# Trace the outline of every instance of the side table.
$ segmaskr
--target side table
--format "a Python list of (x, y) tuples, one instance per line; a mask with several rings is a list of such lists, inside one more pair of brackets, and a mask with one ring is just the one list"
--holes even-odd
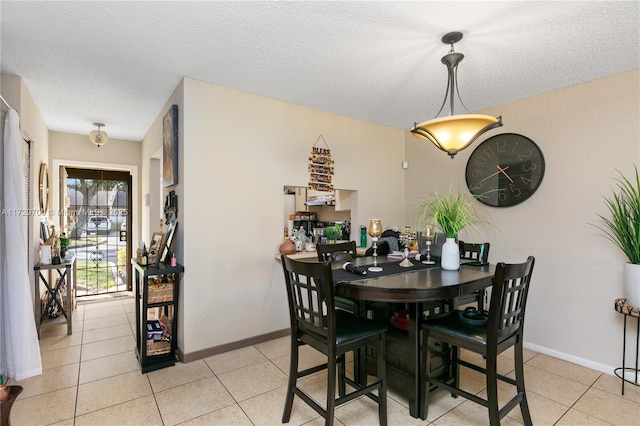
[[(624, 386), (626, 382), (636, 386), (640, 386), (640, 382), (638, 381), (639, 365), (639, 354), (640, 332), (640, 307), (631, 306), (626, 303), (626, 299), (622, 298), (620, 299), (616, 299), (614, 305), (616, 311), (624, 315), (623, 340), (622, 367), (617, 368), (613, 371), (618, 377), (622, 379), (622, 395), (624, 395)], [(625, 359), (626, 351), (626, 340), (627, 318), (631, 317), (637, 318), (636, 329), (636, 342), (635, 363), (635, 367), (626, 367)], [(630, 371), (635, 377), (633, 381), (624, 377), (626, 371)]]
[[(37, 334), (40, 339), (41, 327), (52, 325), (57, 325), (67, 323), (67, 334), (72, 335), (72, 316), (74, 299), (73, 294), (75, 290), (76, 282), (76, 268), (75, 257), (65, 258), (63, 263), (57, 264), (43, 264), (39, 263), (34, 266), (34, 312)], [(56, 304), (61, 313), (63, 318), (59, 317), (52, 320), (45, 321), (47, 317), (47, 308)], [(63, 282), (66, 282), (66, 309), (60, 302), (56, 296)], [(49, 298), (46, 306), (42, 310), (41, 303), (40, 282), (45, 285)], [(52, 272), (53, 270), (57, 271), (58, 275), (54, 280)], [(43, 271), (48, 271), (48, 277), (43, 276)]]

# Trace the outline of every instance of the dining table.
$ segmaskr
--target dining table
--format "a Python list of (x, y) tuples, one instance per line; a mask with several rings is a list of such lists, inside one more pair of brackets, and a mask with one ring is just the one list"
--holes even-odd
[[(411, 416), (418, 418), (424, 403), (421, 393), (421, 360), (420, 323), (428, 319), (426, 307), (434, 307), (429, 314), (434, 315), (435, 307), (431, 302), (446, 301), (445, 306), (451, 307), (455, 298), (491, 286), (495, 270), (495, 265), (485, 264), (463, 263), (458, 270), (443, 270), (438, 261), (433, 265), (426, 265), (414, 259), (409, 258), (411, 266), (400, 266), (402, 258), (383, 256), (377, 256), (377, 264), (383, 268), (382, 272), (367, 271), (366, 275), (355, 274), (344, 270), (345, 261), (332, 262), (335, 295), (356, 300), (360, 315), (367, 316), (375, 320), (390, 322), (390, 318), (375, 318), (375, 310), (369, 310), (368, 302), (382, 302), (395, 307), (402, 306), (408, 311), (408, 326), (406, 330), (399, 332), (392, 327), (388, 330), (398, 336), (406, 349), (402, 355), (405, 366), (399, 374), (394, 374), (396, 365), (390, 365), (390, 356), (387, 356), (388, 383), (399, 388), (407, 396)], [(355, 364), (355, 375), (357, 380), (364, 375), (366, 381), (366, 355), (360, 354)], [(373, 257), (357, 257), (350, 260), (351, 265), (365, 270), (374, 263)], [(391, 332), (386, 334), (388, 343)], [(386, 345), (389, 353), (390, 344)]]

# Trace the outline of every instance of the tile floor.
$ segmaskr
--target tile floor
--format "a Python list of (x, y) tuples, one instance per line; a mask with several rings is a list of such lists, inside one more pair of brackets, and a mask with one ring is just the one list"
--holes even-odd
[[(140, 373), (134, 349), (135, 308), (133, 298), (97, 303), (79, 303), (74, 316), (74, 334), (66, 336), (66, 326), (51, 328), (43, 333), (41, 344), (43, 374), (20, 382), (24, 389), (13, 406), (11, 420), (14, 426), (50, 425), (280, 425), (286, 385), (289, 354), (288, 338), (282, 338), (196, 361), (144, 374)], [(530, 409), (535, 425), (640, 425), (640, 388), (626, 385), (624, 397), (620, 395), (620, 382), (618, 378), (527, 350), (525, 371)], [(393, 425), (485, 425), (487, 414), (483, 407), (460, 398), (454, 399), (444, 391), (436, 392), (430, 404), (428, 420), (424, 421), (409, 416), (406, 399), (390, 388), (388, 398), (388, 424)], [(373, 402), (366, 398), (360, 398), (337, 408), (335, 415), (337, 425), (378, 425), (377, 410)], [(324, 421), (296, 397), (289, 425), (321, 425)], [(324, 375), (319, 373), (304, 380), (304, 388), (323, 401)], [(480, 374), (463, 369), (462, 384), (482, 395), (484, 386)], [(305, 365), (319, 364), (323, 357), (307, 347), (302, 358)], [(503, 420), (502, 425), (517, 425), (522, 423), (520, 411), (516, 408)], [(501, 357), (500, 367), (504, 374), (512, 370), (508, 354)], [(506, 384), (502, 391), (510, 389)]]

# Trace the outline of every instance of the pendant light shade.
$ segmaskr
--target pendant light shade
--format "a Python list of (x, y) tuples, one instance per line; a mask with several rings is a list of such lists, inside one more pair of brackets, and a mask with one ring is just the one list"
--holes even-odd
[(89, 137), (90, 141), (99, 147), (107, 143), (109, 139), (107, 133), (100, 130), (101, 127), (105, 127), (105, 123), (96, 123), (92, 123), (99, 128), (90, 132)]
[[(451, 32), (442, 37), (442, 42), (451, 45), (449, 53), (442, 58), (441, 62), (447, 66), (448, 74), (448, 81), (446, 93), (442, 105), (435, 118), (421, 123), (415, 123), (411, 133), (416, 137), (429, 140), (442, 151), (446, 152), (453, 158), (457, 153), (470, 145), (481, 135), (494, 128), (502, 126), (502, 118), (477, 114), (461, 114), (455, 115), (454, 108), (454, 99), (455, 95), (464, 107), (457, 88), (457, 67), (464, 57), (461, 53), (454, 52), (453, 44), (462, 39), (462, 32)], [(449, 116), (438, 117), (449, 100)]]

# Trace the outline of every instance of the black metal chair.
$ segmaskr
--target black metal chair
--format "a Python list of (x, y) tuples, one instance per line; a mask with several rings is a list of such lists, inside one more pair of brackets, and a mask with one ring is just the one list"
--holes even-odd
[[(467, 243), (463, 241), (459, 241), (460, 258), (468, 264), (479, 266), (488, 265), (488, 256), (490, 247), (490, 243)], [(471, 303), (477, 303), (477, 308), (481, 310), (485, 309), (485, 300), (487, 292), (483, 289), (468, 294), (464, 294), (458, 297), (453, 300), (453, 309), (458, 309), (460, 305), (465, 305)]]
[[(316, 250), (319, 262), (330, 261), (348, 261), (357, 256), (356, 241), (350, 241), (348, 242), (344, 242), (332, 244), (324, 244), (320, 243), (316, 244)], [(337, 307), (352, 313), (357, 313), (358, 306), (355, 300), (336, 296), (335, 301)]]
[[(387, 425), (385, 338), (386, 325), (382, 325), (335, 308), (334, 299), (334, 287), (330, 262), (314, 263), (293, 260), (283, 255), (281, 256), (285, 278), (291, 324), (291, 352), (289, 377), (286, 400), (282, 420), (283, 424), (289, 422), (295, 394), (325, 418), (325, 425), (333, 425), (334, 411), (337, 406), (364, 395), (378, 403), (380, 424)], [(368, 345), (375, 345), (377, 349), (377, 380), (367, 385), (361, 385), (345, 375), (345, 353), (364, 348)], [(297, 386), (297, 379), (327, 368), (327, 384), (326, 407), (321, 406)], [(327, 355), (327, 363), (298, 372), (299, 347), (306, 344)], [(356, 389), (347, 394), (345, 383)], [(339, 397), (335, 397), (336, 379), (338, 379)], [(372, 392), (378, 390), (377, 395)]]
[[(532, 424), (525, 391), (523, 364), (523, 330), (527, 297), (534, 264), (534, 257), (530, 256), (525, 263), (517, 264), (498, 263), (493, 281), (490, 308), (488, 316), (479, 311), (463, 312), (456, 310), (441, 318), (426, 322), (422, 325), (423, 333), (423, 356), (420, 374), (424, 374), (421, 392), (424, 398), (421, 419), (427, 419), (428, 401), (431, 385), (441, 387), (451, 392), (453, 397), (459, 395), (488, 408), (490, 425), (499, 425), (501, 419), (519, 403), (525, 425)], [(431, 359), (429, 348), (429, 339), (452, 346), (451, 351), (452, 372), (454, 376), (453, 384), (448, 380), (431, 376)], [(461, 365), (486, 374), (487, 399), (483, 399), (459, 388), (459, 369)], [(497, 356), (511, 346), (514, 346), (515, 362), (515, 380), (497, 373)], [(498, 379), (516, 386), (516, 395), (500, 408), (498, 402)], [(460, 347), (482, 355), (486, 358), (486, 368), (459, 359), (459, 352)]]

